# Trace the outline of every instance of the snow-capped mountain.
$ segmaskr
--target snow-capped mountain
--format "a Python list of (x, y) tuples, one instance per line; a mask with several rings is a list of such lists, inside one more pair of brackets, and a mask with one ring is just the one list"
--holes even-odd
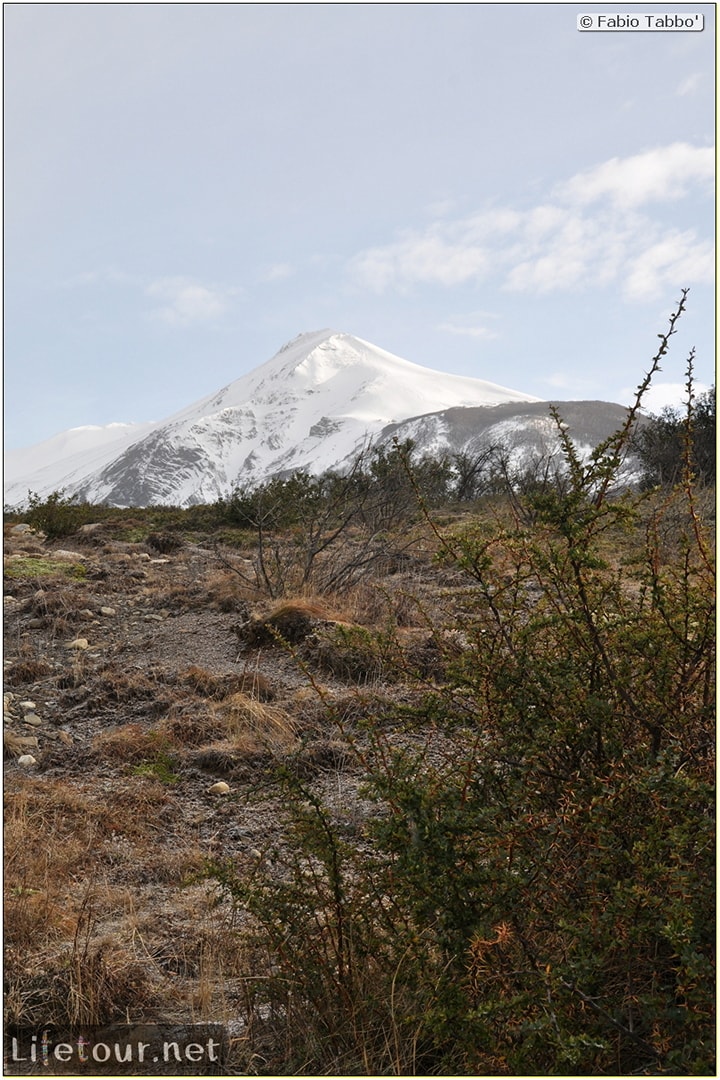
[(316, 475), (341, 464), (390, 425), (449, 409), (498, 406), (513, 402), (536, 403), (538, 398), (479, 379), (447, 374), (416, 365), (349, 334), (326, 330), (302, 334), (283, 347), (274, 357), (222, 389), (162, 421), (144, 424), (74, 429), (27, 450), (7, 453), (5, 463), (5, 502), (20, 506), (30, 490), (42, 496), (58, 489), (91, 501), (126, 506), (156, 504), (188, 505), (211, 502), (237, 485), (254, 484), (274, 474), (304, 468)]
[[(418, 450), (429, 455), (462, 453), (472, 458), (492, 449), (503, 457), (511, 474), (521, 472), (539, 459), (554, 458), (560, 464), (563, 458), (556, 422), (550, 412), (551, 401), (509, 402), (490, 407), (483, 406), (449, 409), (412, 418), (390, 425), (379, 434), (376, 442), (385, 443), (395, 438), (402, 442), (410, 438)], [(587, 458), (595, 447), (626, 424), (627, 407), (607, 401), (554, 401), (561, 421), (581, 458)], [(620, 475), (622, 483), (633, 483), (639, 479), (640, 471), (636, 458), (630, 452)], [(635, 422), (639, 426), (648, 421), (639, 416)]]

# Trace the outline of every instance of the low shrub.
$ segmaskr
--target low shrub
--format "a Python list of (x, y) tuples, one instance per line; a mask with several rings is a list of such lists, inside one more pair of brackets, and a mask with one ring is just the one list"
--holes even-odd
[(65, 496), (62, 491), (55, 491), (43, 499), (36, 493), (28, 492), (28, 508), (24, 517), (28, 524), (44, 533), (48, 540), (60, 539), (72, 535), (83, 525), (97, 520), (99, 511), (97, 506)]
[(320, 671), (334, 676), (344, 681), (361, 685), (374, 682), (382, 678), (392, 679), (397, 676), (398, 645), (394, 634), (349, 624), (333, 623), (321, 628), (305, 641), (301, 656)]
[(166, 531), (164, 532), (151, 532), (147, 538), (147, 544), (156, 551), (161, 554), (168, 554), (176, 552), (183, 546), (183, 540), (175, 533)]
[(303, 601), (289, 601), (278, 605), (268, 616), (252, 618), (237, 627), (236, 632), (240, 641), (252, 647), (256, 646), (286, 644), (293, 645), (299, 644), (313, 631), (319, 620), (327, 620), (328, 612), (322, 606)]
[[(638, 407), (684, 308), (684, 296), (624, 426), (582, 462), (557, 415), (558, 438), (568, 466), (562, 486), (543, 485), (524, 494), (516, 514), (489, 533), (467, 525), (444, 535), (433, 522), (443, 562), (466, 581), (462, 616), (442, 630), (462, 635), (462, 648), (447, 651), (443, 685), (419, 684), (412, 700), (343, 734), (348, 753), (363, 769), (369, 810), (350, 823), (330, 794), (310, 785), (301, 769), (277, 769), (290, 834), (251, 876), (226, 862), (209, 870), (220, 889), (252, 920), (255, 949), (269, 958), (264, 978), (253, 981), (253, 996), (273, 1015), (277, 1072), (467, 1075), (714, 1074), (714, 759), (715, 639), (713, 546), (700, 510), (687, 452), (680, 486), (643, 521), (643, 497), (612, 495)], [(334, 627), (324, 644), (305, 639), (317, 662), (351, 679), (376, 675), (378, 657), (409, 675), (401, 656), (359, 627)], [(686, 526), (669, 549), (658, 542), (663, 518), (675, 503), (684, 505)], [(627, 535), (626, 564), (616, 564), (608, 536)], [(408, 734), (384, 722), (406, 715)]]
[(34, 683), (52, 673), (53, 669), (49, 663), (39, 658), (28, 657), (19, 659), (9, 664), (4, 673), (4, 681), (6, 685), (17, 686)]
[(295, 723), (285, 710), (277, 706), (266, 704), (242, 692), (237, 692), (216, 706), (217, 713), (223, 720), (228, 738), (247, 742), (248, 736), (257, 746), (275, 748), (292, 746), (295, 741)]

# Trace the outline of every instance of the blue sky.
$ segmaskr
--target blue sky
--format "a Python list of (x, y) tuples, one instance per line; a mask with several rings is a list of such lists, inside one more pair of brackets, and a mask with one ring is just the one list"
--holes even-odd
[[(656, 406), (676, 395), (690, 346), (697, 347), (696, 373), (701, 385), (714, 383), (714, 7), (707, 4), (370, 4), (9, 4), (5, 5), (5, 445), (28, 446), (65, 429), (88, 424), (161, 419), (262, 363), (299, 332), (329, 327), (353, 333), (418, 364), (493, 381), (544, 398), (626, 400), (643, 375), (682, 287), (690, 286), (688, 309), (659, 382)], [(704, 32), (582, 33), (575, 28), (578, 12), (703, 12)]]

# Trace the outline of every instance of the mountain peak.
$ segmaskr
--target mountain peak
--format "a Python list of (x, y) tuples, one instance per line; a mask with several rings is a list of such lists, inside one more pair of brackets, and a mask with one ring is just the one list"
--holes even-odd
[(292, 349), (301, 348), (311, 348), (331, 337), (336, 336), (338, 332), (328, 328), (316, 331), (310, 331), (302, 332), (281, 347), (276, 355), (282, 354)]
[(130, 432), (119, 442), (68, 459), (42, 455), (43, 468), (30, 477), (20, 461), (14, 476), (6, 474), (8, 498), (24, 497), (28, 489), (42, 493), (63, 487), (91, 501), (105, 501), (117, 505), (145, 505), (152, 502), (182, 505), (213, 501), (239, 484), (256, 484), (273, 475), (301, 468), (317, 474), (338, 466), (390, 424), (448, 409), (537, 401), (530, 396), (478, 378), (454, 375), (419, 366), (348, 333), (328, 328), (302, 333), (284, 345), (273, 357), (216, 392), (136, 434)]

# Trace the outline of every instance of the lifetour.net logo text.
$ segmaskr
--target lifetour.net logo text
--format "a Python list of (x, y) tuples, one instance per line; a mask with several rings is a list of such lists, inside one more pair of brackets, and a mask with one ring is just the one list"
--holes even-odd
[(81, 1075), (105, 1074), (114, 1075), (132, 1074), (151, 1075), (155, 1070), (158, 1074), (187, 1075), (215, 1074), (220, 1073), (226, 1050), (226, 1036), (222, 1025), (205, 1024), (201, 1025), (114, 1025), (99, 1030), (61, 1036), (49, 1027), (36, 1032), (5, 1036), (4, 1071), (7, 1076), (42, 1072)]

